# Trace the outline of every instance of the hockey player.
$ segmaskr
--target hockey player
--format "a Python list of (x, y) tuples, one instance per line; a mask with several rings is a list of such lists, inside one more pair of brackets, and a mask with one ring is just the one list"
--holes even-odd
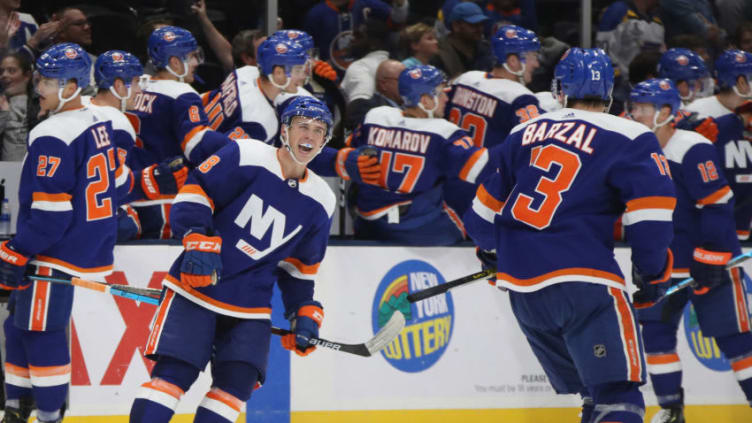
[(294, 335), (283, 338), (283, 345), (304, 356), (316, 349), (308, 344), (308, 338), (317, 336), (324, 315), (321, 304), (313, 300), (314, 278), (326, 249), (331, 219), (336, 203), (334, 195), (325, 181), (305, 167), (330, 139), (332, 116), (319, 100), (303, 96), (292, 102), (282, 115), (283, 147), (275, 148), (255, 140), (238, 140), (210, 157), (193, 172), (175, 200), (171, 220), (174, 232), (182, 237), (185, 250), (173, 265), (164, 281), (165, 291), (147, 347), (147, 356), (157, 361), (150, 381), (143, 385), (132, 406), (130, 423), (168, 423), (179, 400), (211, 359), (213, 384), (196, 413), (195, 422), (234, 422), (254, 388), (264, 382), (270, 338), (270, 306), (273, 284), (278, 283)]
[[(137, 96), (135, 108), (129, 115), (138, 136), (136, 148), (129, 157), (129, 164), (134, 171), (146, 172), (141, 181), (150, 182), (170, 173), (179, 172), (174, 178), (178, 182), (182, 177), (182, 169), (171, 169), (170, 164), (183, 156), (186, 163), (195, 166), (230, 141), (227, 137), (211, 129), (199, 95), (189, 84), (193, 81), (195, 70), (201, 60), (196, 40), (190, 32), (179, 27), (167, 26), (155, 30), (150, 36), (148, 42), (148, 54), (157, 71), (142, 93)], [(169, 208), (177, 190), (162, 192), (158, 183), (143, 184), (147, 200), (131, 203), (140, 216), (143, 236), (149, 238), (170, 238), (169, 217)]]
[(275, 108), (275, 99), (284, 92), (296, 93), (305, 80), (305, 72), (308, 56), (303, 46), (294, 42), (277, 38), (269, 38), (259, 45), (257, 58), (258, 66), (245, 66), (237, 69), (229, 75), (218, 89), (203, 94), (204, 107), (210, 121), (211, 128), (226, 134), (232, 139), (249, 138), (260, 140), (272, 145), (279, 130), (279, 120)]
[(674, 83), (679, 93), (682, 103), (686, 105), (692, 102), (696, 98), (700, 98), (699, 94), (707, 91), (703, 85), (708, 83), (708, 72), (703, 60), (698, 54), (691, 50), (683, 48), (672, 48), (665, 52), (661, 57), (658, 64), (658, 76), (661, 78), (668, 78)]
[(740, 105), (747, 99), (752, 98), (752, 62), (752, 53), (732, 49), (724, 51), (715, 61), (715, 74), (720, 90), (717, 95), (696, 99), (684, 108), (688, 111), (696, 112), (703, 116), (708, 116), (714, 118), (733, 113), (734, 109)]
[(349, 146), (358, 148), (371, 147), (378, 151), (383, 171), (378, 187), (358, 184), (355, 200), (356, 209), (355, 234), (361, 238), (395, 241), (409, 245), (449, 245), (464, 239), (464, 229), (457, 215), (443, 202), (442, 183), (447, 176), (457, 177), (474, 185), (493, 170), (488, 165), (488, 150), (474, 146), (467, 133), (456, 125), (438, 117), (443, 116), (447, 98), (443, 90), (445, 83), (443, 73), (432, 66), (418, 66), (403, 70), (398, 79), (399, 92), (403, 100), (404, 110), (386, 106), (378, 107), (368, 112), (363, 123), (354, 133)]
[(730, 258), (742, 252), (736, 236), (733, 215), (733, 194), (723, 175), (717, 153), (711, 142), (697, 133), (674, 128), (670, 123), (680, 104), (679, 92), (668, 79), (652, 79), (636, 85), (630, 94), (629, 112), (633, 119), (651, 128), (656, 135), (668, 162), (668, 168), (676, 186), (677, 206), (674, 215), (674, 236), (671, 247), (675, 260), (672, 276), (675, 283), (691, 275), (699, 284), (695, 291), (685, 290), (654, 306), (637, 311), (642, 328), (649, 373), (659, 405), (663, 408), (653, 419), (652, 423), (683, 423), (683, 391), (681, 387), (682, 372), (679, 357), (676, 352), (678, 326), (687, 301), (692, 301), (703, 335), (714, 337), (719, 348), (730, 361), (748, 401), (752, 401), (752, 377), (745, 377), (752, 367), (747, 359), (752, 352), (752, 341), (743, 272), (740, 267), (727, 271), (724, 266)]
[[(667, 288), (673, 261), (668, 247), (672, 235), (671, 214), (677, 199), (655, 135), (642, 125), (607, 114), (613, 83), (613, 68), (603, 50), (571, 48), (555, 68), (554, 91), (565, 108), (541, 116), (515, 127), (496, 153), (500, 170), (480, 185), (472, 206), (464, 218), (468, 233), (480, 248), (479, 255), (486, 265), (498, 269), (497, 284), (509, 290), (512, 309), (533, 350), (558, 394), (581, 393), (584, 399), (582, 422), (643, 422), (644, 400), (638, 388), (644, 381), (644, 363), (639, 332), (622, 273), (613, 255), (612, 227), (615, 221), (626, 209), (624, 220), (632, 247), (633, 277), (640, 290), (634, 295), (635, 303), (645, 307), (658, 299)], [(493, 251), (498, 252), (498, 268)]]
[(91, 63), (87, 53), (74, 43), (61, 43), (48, 48), (35, 63), (39, 76), (36, 87), (42, 109), (53, 114), (33, 128), (29, 135), (29, 149), (23, 165), (19, 191), (19, 212), (16, 236), (0, 245), (0, 286), (13, 290), (9, 305), (11, 313), (4, 325), (7, 356), (5, 366), (7, 399), (4, 423), (26, 422), (28, 410), (20, 410), (21, 399), (33, 396), (37, 409), (37, 422), (62, 422), (61, 410), (66, 399), (71, 372), (66, 328), (69, 323), (73, 299), (73, 286), (60, 285), (24, 278), (26, 272), (60, 278), (80, 277), (100, 278), (111, 272), (116, 234), (117, 176), (125, 173), (116, 153), (114, 128), (118, 126), (99, 108), (81, 108), (80, 89), (89, 85)]
[[(536, 117), (541, 113), (537, 96), (524, 86), (531, 81), (533, 73), (539, 66), (537, 54), (540, 48), (540, 42), (534, 32), (514, 25), (500, 27), (491, 41), (496, 63), (490, 72), (478, 71), (470, 71), (461, 75), (452, 83), (449, 97), (447, 119), (469, 132), (475, 146), (491, 148), (501, 143), (515, 125)], [(447, 204), (462, 215), (471, 204), (476, 187), (451, 177), (446, 183), (444, 191)]]

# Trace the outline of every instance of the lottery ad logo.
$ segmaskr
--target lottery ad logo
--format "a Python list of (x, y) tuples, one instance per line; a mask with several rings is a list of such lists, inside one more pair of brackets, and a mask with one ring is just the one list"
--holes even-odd
[(372, 312), (372, 323), (374, 332), (378, 331), (389, 319), (396, 310), (402, 312), (407, 320), (407, 324), (398, 337), (381, 352), (389, 364), (401, 371), (414, 373), (426, 370), (436, 363), (446, 350), (450, 341), (453, 327), (454, 317), (453, 301), (449, 292), (411, 304), (406, 298), (409, 293), (445, 283), (443, 275), (431, 265), (421, 260), (408, 260), (395, 265), (382, 279), (375, 295)]

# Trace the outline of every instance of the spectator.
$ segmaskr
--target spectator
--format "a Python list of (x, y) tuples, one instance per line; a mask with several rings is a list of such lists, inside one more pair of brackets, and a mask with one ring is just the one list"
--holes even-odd
[(36, 124), (39, 107), (33, 92), (33, 87), (31, 83), (32, 73), (32, 65), (27, 56), (19, 52), (6, 55), (0, 63), (0, 78), (4, 91), (0, 98), (0, 136), (2, 140), (1, 157), (2, 161), (22, 161), (27, 151), (27, 136), (30, 128)]
[(646, 50), (653, 50), (658, 51), (664, 49), (664, 27), (662, 22), (656, 14), (658, 0), (616, 1), (606, 9), (600, 20), (596, 37), (597, 46), (603, 48), (611, 58), (618, 71), (615, 76), (620, 76), (626, 80), (628, 76), (628, 66), (637, 54)]
[(631, 86), (634, 86), (640, 82), (646, 81), (646, 80), (658, 77), (658, 64), (662, 55), (660, 52), (654, 51), (646, 51), (638, 54), (629, 65), (629, 82)]
[[(89, 49), (92, 44), (92, 36), (91, 25), (86, 15), (80, 9), (72, 7), (66, 7), (59, 10), (53, 14), (53, 20), (60, 21), (60, 27), (54, 39), (56, 43), (63, 42), (70, 42), (78, 44), (85, 50)], [(89, 54), (92, 59), (92, 64), (96, 58)]]
[(191, 10), (197, 17), (206, 40), (209, 46), (214, 53), (221, 66), (226, 73), (234, 70), (231, 44), (216, 28), (208, 16), (205, 0), (197, 0), (190, 5)]
[(748, 52), (752, 52), (752, 22), (748, 21), (738, 26), (733, 38), (732, 41), (733, 46), (737, 48)]
[(403, 45), (404, 50), (411, 55), (402, 62), (405, 66), (409, 67), (429, 64), (430, 60), (438, 53), (438, 42), (435, 32), (433, 28), (424, 23), (417, 23), (406, 28), (401, 32), (400, 40)]
[(375, 83), (376, 91), (372, 97), (368, 99), (356, 99), (348, 105), (345, 121), (345, 129), (352, 130), (361, 122), (368, 111), (379, 106), (386, 106), (399, 107), (402, 103), (402, 99), (399, 94), (398, 83), (398, 79), (401, 72), (406, 68), (405, 64), (395, 60), (384, 60), (379, 64), (376, 72)]
[(743, 22), (752, 20), (752, 3), (748, 0), (716, 0), (715, 3), (718, 14), (718, 18), (719, 26), (727, 31), (728, 34), (735, 34)]
[(0, 0), (0, 51), (10, 50), (11, 51), (23, 51), (28, 57), (30, 61), (34, 60), (41, 44), (45, 43), (59, 28), (60, 23), (56, 21), (46, 23), (39, 27), (31, 14), (16, 12), (20, 7), (21, 0)]
[(439, 53), (434, 59), (435, 66), (444, 71), (451, 79), (469, 70), (488, 70), (492, 63), (490, 48), (487, 42), (483, 41), (483, 25), (488, 19), (477, 4), (464, 1), (453, 8), (448, 21), (451, 33), (439, 41)]
[(538, 24), (534, 0), (487, 0), (485, 13), (489, 18), (487, 33), (491, 36), (497, 32), (500, 27), (507, 25), (516, 25), (533, 31), (537, 31)]
[(386, 40), (389, 32), (386, 22), (377, 19), (369, 18), (357, 29), (353, 47), (368, 52), (365, 56), (353, 62), (348, 68), (342, 81), (341, 86), (348, 104), (357, 99), (368, 99), (372, 97), (375, 91), (375, 78), (378, 65), (389, 57), (387, 49)]
[(707, 64), (712, 64), (713, 61), (710, 52), (708, 43), (701, 37), (694, 34), (684, 34), (671, 38), (668, 43), (668, 48), (687, 48), (697, 53), (703, 60)]
[(257, 51), (260, 44), (267, 38), (263, 31), (256, 29), (252, 30), (243, 30), (236, 34), (232, 41), (232, 56), (235, 67), (250, 66), (256, 66)]
[(725, 36), (725, 32), (718, 27), (713, 11), (711, 3), (707, 0), (660, 0), (660, 15), (666, 29), (666, 39), (670, 39), (674, 36), (684, 34), (694, 34), (702, 37), (708, 40), (716, 46), (720, 46), (721, 40)]

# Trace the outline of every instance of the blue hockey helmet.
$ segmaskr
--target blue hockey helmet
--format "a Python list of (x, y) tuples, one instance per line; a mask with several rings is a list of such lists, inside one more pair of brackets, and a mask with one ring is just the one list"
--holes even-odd
[(308, 51), (314, 48), (315, 46), (314, 40), (312, 36), (306, 32), (299, 30), (289, 29), (287, 30), (280, 30), (273, 33), (269, 38), (280, 40), (286, 40), (292, 42), (297, 43), (303, 46), (304, 50)]
[(288, 79), (291, 75), (292, 67), (298, 65), (305, 65), (308, 59), (305, 47), (299, 43), (287, 40), (268, 38), (259, 45), (257, 57), (257, 61), (259, 69), (262, 75), (268, 75), (272, 74), (275, 66), (283, 66)]
[(635, 103), (648, 103), (653, 104), (657, 112), (664, 106), (669, 106), (671, 110), (671, 116), (680, 110), (681, 103), (679, 93), (674, 84), (669, 78), (654, 78), (638, 83), (631, 91), (629, 97), (630, 102)]
[(406, 107), (412, 107), (420, 104), (420, 100), (423, 95), (437, 96), (438, 92), (437, 88), (446, 81), (445, 75), (438, 69), (430, 65), (420, 65), (418, 66), (410, 67), (403, 70), (398, 77), (398, 91)]
[(563, 94), (569, 98), (582, 99), (589, 97), (596, 97), (607, 101), (610, 100), (614, 84), (614, 73), (611, 61), (607, 54), (601, 49), (597, 48), (589, 49), (578, 48), (574, 47), (568, 50), (556, 66), (552, 83), (552, 92), (557, 99), (559, 93)]
[(691, 50), (684, 48), (671, 48), (662, 55), (658, 64), (658, 74), (660, 78), (669, 78), (675, 83), (682, 81), (694, 81), (702, 78), (706, 76), (708, 72), (703, 60), (698, 54)]
[(514, 25), (505, 25), (498, 30), (491, 40), (493, 50), (497, 63), (501, 64), (505, 63), (509, 54), (517, 54), (522, 63), (526, 62), (523, 53), (530, 51), (536, 51), (540, 50), (541, 45), (537, 36), (533, 31)]
[(735, 49), (730, 49), (723, 52), (715, 61), (715, 75), (720, 87), (725, 88), (735, 87), (739, 76), (743, 76), (750, 80), (749, 76), (752, 75), (752, 53)]
[(58, 79), (61, 87), (70, 79), (75, 79), (79, 88), (82, 89), (88, 87), (90, 83), (91, 60), (86, 52), (77, 44), (68, 42), (64, 42), (52, 46), (46, 49), (39, 57), (36, 61), (37, 72), (44, 77)]
[(166, 26), (153, 31), (148, 40), (148, 54), (154, 66), (160, 69), (167, 67), (170, 57), (176, 57), (183, 61), (185, 61), (189, 54), (198, 50), (198, 45), (194, 36), (186, 29), (174, 26)]
[(281, 114), (280, 121), (284, 124), (289, 126), (295, 116), (301, 116), (320, 121), (327, 126), (327, 131), (326, 140), (328, 141), (331, 136), (333, 125), (333, 117), (327, 106), (320, 100), (315, 97), (309, 96), (299, 96), (291, 100)]
[(143, 68), (139, 60), (133, 54), (119, 50), (110, 50), (100, 55), (95, 62), (95, 80), (98, 88), (105, 89), (112, 87), (116, 79), (120, 79), (124, 82), (126, 86), (130, 86), (132, 79), (143, 75)]

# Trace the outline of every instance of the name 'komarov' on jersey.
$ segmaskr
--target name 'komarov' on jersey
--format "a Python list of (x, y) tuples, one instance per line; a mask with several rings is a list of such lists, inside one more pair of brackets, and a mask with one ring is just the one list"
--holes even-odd
[(399, 220), (439, 213), (442, 209), (441, 185), (449, 175), (474, 184), (490, 172), (487, 149), (475, 147), (465, 131), (454, 124), (443, 119), (426, 119), (405, 117), (400, 109), (383, 106), (370, 110), (350, 140), (351, 147), (358, 147), (368, 145), (378, 148), (383, 176), (379, 187), (368, 185), (360, 185), (356, 200), (357, 212), (365, 220), (374, 220), (388, 214), (391, 209), (410, 204), (409, 212)]
[(510, 135), (495, 153), (499, 155), (499, 171), (479, 186), (472, 207), (464, 216), (467, 232), (481, 248), (498, 250), (498, 284), (513, 290), (524, 292), (534, 291), (553, 284), (572, 281), (595, 283), (625, 289), (624, 278), (614, 257), (613, 226), (618, 217), (624, 213), (623, 222), (632, 247), (632, 260), (644, 274), (659, 274), (665, 266), (667, 249), (673, 234), (672, 215), (676, 200), (667, 164), (654, 134), (644, 125), (606, 114), (565, 108), (539, 117), (514, 128)]
[(313, 297), (313, 282), (326, 250), (332, 216), (336, 203), (334, 194), (323, 179), (308, 169), (304, 178), (298, 180), (285, 177), (278, 159), (278, 150), (257, 140), (242, 139), (225, 147), (210, 157), (191, 173), (186, 184), (180, 191), (173, 204), (170, 223), (175, 234), (180, 238), (191, 229), (217, 233), (222, 237), (222, 272), (216, 285), (199, 288), (192, 288), (180, 282), (180, 267), (183, 255), (176, 260), (164, 282), (166, 287), (202, 306), (218, 313), (236, 317), (269, 319), (273, 284), (277, 282), (281, 290), (286, 310), (293, 310), (296, 305)]
[(110, 120), (111, 116), (101, 106), (61, 112), (53, 115), (33, 128), (29, 135), (29, 148), (23, 164), (19, 192), (19, 210), (16, 236), (11, 241), (11, 246), (24, 255), (33, 256), (32, 263), (53, 268), (69, 274), (84, 277), (103, 277), (112, 271), (114, 246), (117, 232), (116, 211), (118, 204), (118, 187), (128, 183), (126, 167), (120, 160), (115, 143), (116, 131), (124, 130), (121, 125)]

